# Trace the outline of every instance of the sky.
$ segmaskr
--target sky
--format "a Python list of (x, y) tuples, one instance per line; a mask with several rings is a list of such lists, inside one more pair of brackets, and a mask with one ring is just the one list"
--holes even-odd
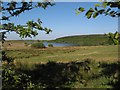
[[(37, 36), (33, 38), (26, 38), (24, 39), (46, 40), (50, 40), (55, 39), (61, 37), (75, 35), (80, 35), (97, 34), (103, 34), (111, 32), (114, 32), (118, 30), (118, 20), (117, 18), (113, 18), (109, 16), (100, 15), (95, 19), (88, 19), (86, 18), (84, 13), (82, 14), (76, 15), (76, 13), (75, 9), (79, 8), (81, 6), (85, 8), (86, 10), (90, 8), (90, 7), (94, 7), (95, 2), (55, 2), (55, 5), (51, 7), (49, 7), (45, 10), (41, 8), (37, 8), (30, 11), (27, 11), (16, 17), (14, 17), (10, 18), (10, 22), (17, 24), (15, 25), (20, 24), (24, 25), (28, 20), (32, 20), (37, 21), (38, 18), (40, 18), (43, 23), (42, 24), (43, 27), (47, 27), (51, 29), (52, 29), (52, 33), (48, 34), (44, 34), (46, 33), (42, 31), (37, 32), (39, 33), (38, 36)], [(17, 33), (7, 33), (7, 39), (15, 39), (13, 40), (22, 39), (18, 37), (20, 36), (15, 34)]]

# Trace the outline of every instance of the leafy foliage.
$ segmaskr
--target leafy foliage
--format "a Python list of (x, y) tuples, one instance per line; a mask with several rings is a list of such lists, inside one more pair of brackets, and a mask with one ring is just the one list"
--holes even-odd
[(119, 34), (120, 36), (119, 32), (116, 31), (115, 33), (109, 33), (106, 35), (110, 38), (108, 39), (112, 41), (112, 44), (117, 45), (119, 44)]
[(2, 51), (2, 61), (7, 61), (8, 64), (14, 61), (14, 58), (12, 57), (7, 56), (6, 52), (4, 51)]
[(94, 18), (99, 17), (97, 16), (104, 14), (102, 15), (106, 15), (104, 16), (108, 15), (112, 17), (119, 17), (120, 15), (120, 13), (118, 9), (120, 9), (120, 1), (118, 2), (113, 2), (115, 1), (111, 2), (104, 2), (100, 4), (95, 4), (95, 7), (93, 8), (88, 9), (90, 10), (86, 10), (82, 7), (81, 7), (76, 10), (77, 14), (81, 13), (82, 12), (86, 11), (85, 16), (89, 19), (93, 17)]
[(26, 75), (27, 74), (21, 73), (23, 72), (19, 73), (17, 71), (16, 72), (14, 67), (13, 69), (14, 64), (12, 64), (12, 66), (7, 64), (5, 65), (4, 63), (3, 68), (2, 75), (3, 79), (2, 80), (3, 83), (2, 88), (4, 89), (8, 89), (6, 90), (11, 89), (28, 89), (33, 87), (33, 85), (30, 80), (31, 77)]
[[(5, 2), (0, 2), (0, 4), (3, 4), (0, 6), (2, 13), (3, 11), (3, 15), (1, 19), (2, 20), (9, 20), (10, 17), (17, 16), (26, 11), (33, 10), (31, 9), (38, 8), (44, 8), (45, 9), (49, 6), (53, 6), (54, 4), (48, 1), (43, 2), (39, 2), (35, 4), (35, 2), (33, 5), (33, 2), (23, 2), (25, 1), (19, 2), (12, 1), (10, 2), (9, 2), (5, 4)], [(7, 13), (9, 14), (6, 14)]]
[[(32, 2), (18, 2), (12, 1), (7, 3), (3, 2), (0, 2), (1, 5), (0, 6), (1, 10), (3, 14), (2, 13), (2, 18), (0, 20), (7, 21), (9, 21), (11, 17), (18, 16), (26, 11), (33, 10), (31, 9), (38, 8), (42, 8), (46, 9), (49, 6), (53, 6), (54, 4), (48, 1), (44, 2), (40, 2), (32, 4), (34, 3)], [(25, 24), (27, 25), (15, 25), (15, 24), (10, 22), (8, 23), (4, 23), (1, 25), (0, 26), (1, 29), (3, 30), (7, 30), (9, 32), (13, 31), (20, 35), (20, 37), (24, 38), (26, 37), (30, 37), (38, 35), (37, 30), (41, 30), (44, 31), (48, 34), (52, 31), (51, 29), (44, 27), (41, 26), (42, 22), (39, 18), (36, 22), (34, 21), (29, 21)]]
[(27, 76), (27, 74), (20, 72), (20, 73), (15, 70), (15, 64), (13, 62), (14, 60), (15, 59), (7, 56), (6, 55), (5, 51), (2, 51), (2, 55), (5, 55), (3, 56), (2, 57), (3, 61), (7, 61), (7, 63), (4, 62), (2, 66), (2, 88), (6, 90), (7, 88), (7, 90), (10, 89), (16, 89), (14, 88), (19, 89), (28, 89), (33, 87), (33, 85), (30, 80), (31, 77), (29, 76)]
[[(14, 23), (3, 24), (3, 28), (0, 29), (6, 30), (13, 31), (20, 35), (20, 37), (24, 38), (25, 37), (32, 37), (32, 34), (34, 36), (38, 35), (37, 31), (38, 30), (40, 30), (45, 31), (48, 35), (50, 31), (51, 33), (52, 30), (45, 27), (44, 29), (41, 25), (42, 23), (39, 18), (37, 22), (31, 21), (29, 21), (25, 24), (28, 24), (26, 26), (18, 25), (15, 26)], [(37, 29), (37, 30), (33, 30), (36, 29)]]
[(0, 37), (1, 43), (4, 43), (6, 37), (5, 34), (7, 32), (0, 32)]

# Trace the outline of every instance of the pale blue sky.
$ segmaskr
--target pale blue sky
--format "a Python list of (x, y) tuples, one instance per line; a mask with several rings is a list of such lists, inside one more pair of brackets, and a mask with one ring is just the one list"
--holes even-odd
[[(75, 9), (76, 9), (80, 6), (85, 7), (85, 9), (89, 9), (89, 8), (94, 6), (95, 3), (91, 2), (56, 2), (54, 6), (50, 7), (45, 10), (40, 8), (37, 8), (30, 11), (26, 11), (26, 12), (17, 17), (12, 17), (10, 20), (16, 24), (23, 24), (23, 25), (29, 20), (37, 20), (39, 17), (43, 23), (43, 26), (50, 28), (54, 31), (53, 32), (49, 34), (45, 34), (45, 32), (43, 32), (39, 31), (39, 35), (31, 39), (38, 39), (42, 40), (49, 39), (54, 39), (60, 37), (74, 35), (94, 34), (102, 34), (110, 32), (114, 32), (118, 30), (118, 19), (107, 16), (102, 15), (97, 17), (96, 19), (88, 19), (83, 15), (85, 14), (76, 15), (75, 13)], [(11, 34), (7, 34), (8, 39), (21, 39), (14, 33), (9, 33)], [(30, 39), (32, 38), (28, 38), (26, 39)]]

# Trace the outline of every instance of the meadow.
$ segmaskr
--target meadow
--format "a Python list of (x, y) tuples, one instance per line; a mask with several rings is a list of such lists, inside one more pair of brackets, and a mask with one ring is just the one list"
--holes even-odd
[[(3, 87), (6, 87), (6, 85), (13, 87), (15, 87), (22, 88), (23, 86), (26, 88), (31, 88), (35, 89), (42, 88), (111, 88), (118, 87), (118, 82), (119, 84), (117, 73), (117, 69), (120, 68), (120, 64), (118, 61), (118, 46), (116, 45), (110, 45), (88, 46), (75, 46), (57, 47), (37, 48), (33, 48), (29, 46), (26, 46), (25, 43), (27, 41), (6, 41), (4, 45), (6, 47), (5, 49), (8, 56), (14, 58), (14, 65), (12, 65), (15, 71), (15, 72), (8, 77), (12, 77), (16, 74), (18, 78), (18, 76), (21, 75), (21, 80), (15, 78), (15, 80), (10, 84), (6, 83)], [(22, 82), (30, 82), (30, 83), (26, 85), (26, 83), (20, 84)], [(11, 85), (15, 84), (14, 85), (14, 86)], [(33, 41), (36, 42), (38, 41)]]
[(63, 62), (76, 61), (83, 60), (87, 58), (94, 59), (92, 60), (98, 61), (115, 62), (118, 60), (118, 46), (116, 45), (117, 46), (112, 45), (106, 46), (77, 46), (55, 47), (49, 47), (40, 49), (36, 49), (29, 46), (25, 46), (24, 42), (20, 42), (22, 41), (18, 42), (14, 42), (11, 46), (6, 47), (8, 56), (14, 57), (16, 61), (19, 61), (24, 62), (24, 63), (29, 61), (29, 63), (45, 63), (49, 61)]

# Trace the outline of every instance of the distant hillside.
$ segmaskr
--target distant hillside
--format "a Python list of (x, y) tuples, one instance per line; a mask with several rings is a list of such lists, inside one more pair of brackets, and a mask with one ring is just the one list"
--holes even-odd
[(58, 38), (54, 40), (52, 40), (52, 42), (65, 43), (69, 43), (83, 45), (87, 46), (96, 45), (106, 45), (110, 44), (109, 38), (105, 35), (101, 34), (96, 34), (94, 35), (84, 35), (70, 36)]

